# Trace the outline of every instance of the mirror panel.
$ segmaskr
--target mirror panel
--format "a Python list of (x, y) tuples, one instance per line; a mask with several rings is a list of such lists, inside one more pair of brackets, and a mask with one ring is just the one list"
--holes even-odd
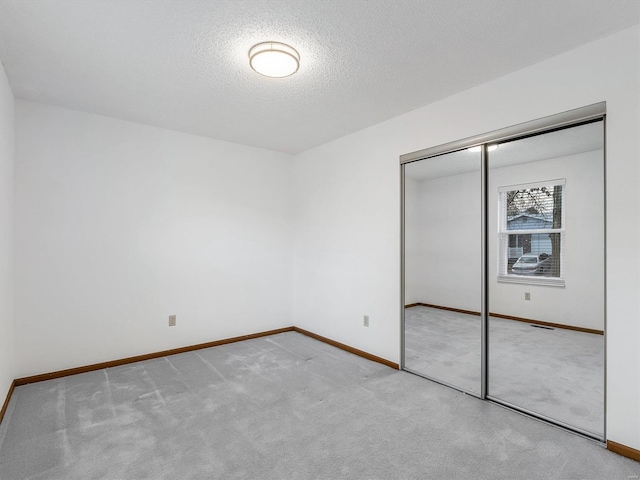
[(489, 397), (600, 437), (604, 435), (604, 123), (600, 121), (504, 143), (488, 154), (489, 176), (488, 206), (489, 256), (488, 288), (489, 296)]
[(481, 394), (481, 246), (479, 241), (481, 233), (481, 153), (462, 150), (404, 165), (404, 224), (405, 256), (404, 368), (432, 379), (476, 395)]

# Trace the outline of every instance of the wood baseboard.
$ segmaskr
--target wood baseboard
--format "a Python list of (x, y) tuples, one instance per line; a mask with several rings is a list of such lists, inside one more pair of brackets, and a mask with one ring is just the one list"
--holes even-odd
[(15, 386), (19, 386), (31, 383), (39, 382), (63, 377), (127, 364), (197, 350), (247, 340), (286, 332), (293, 331), (294, 327), (283, 328), (246, 335), (199, 344), (172, 349), (115, 360), (42, 374), (27, 377), (19, 378), (14, 381)]
[(400, 368), (399, 364), (363, 351), (320, 335), (314, 333), (297, 327), (293, 327), (293, 330), (297, 332), (333, 346), (375, 362), (383, 364), (394, 369), (399, 370)]
[(1, 410), (0, 411), (0, 423), (1, 423), (3, 419), (12, 395), (15, 387), (16, 386), (16, 382), (17, 381), (13, 380), (8, 391), (7, 395)]
[[(490, 316), (498, 318), (545, 326), (582, 332), (600, 335), (605, 335), (603, 330), (592, 329), (580, 327), (537, 320), (496, 313), (490, 313)], [(414, 303), (405, 306), (405, 308), (410, 308), (418, 306), (422, 306), (461, 313), (479, 316), (480, 312), (473, 311), (454, 308), (424, 303)]]
[(14, 387), (64, 377), (103, 369), (171, 355), (247, 340), (286, 332), (295, 331), (351, 353), (396, 369), (400, 369), (398, 364), (346, 345), (297, 327), (292, 326), (283, 328), (256, 333), (188, 346), (125, 358), (78, 367), (14, 379), (2, 412), (3, 416)]
[(606, 448), (611, 451), (618, 454), (634, 460), (640, 462), (640, 450), (635, 449), (619, 443), (611, 441), (606, 441)]

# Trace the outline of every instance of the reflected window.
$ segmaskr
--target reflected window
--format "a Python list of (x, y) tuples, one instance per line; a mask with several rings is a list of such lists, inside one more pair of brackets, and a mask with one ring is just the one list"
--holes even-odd
[(499, 253), (498, 279), (502, 281), (513, 281), (521, 283), (545, 283), (564, 284), (563, 260), (565, 228), (564, 211), (565, 180), (561, 179), (521, 185), (500, 187), (498, 198), (498, 220)]

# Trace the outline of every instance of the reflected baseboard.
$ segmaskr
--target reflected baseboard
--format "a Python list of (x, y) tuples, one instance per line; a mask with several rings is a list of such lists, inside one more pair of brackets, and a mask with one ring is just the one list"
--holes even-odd
[[(592, 329), (570, 325), (556, 323), (507, 315), (491, 312), (490, 316), (503, 319), (516, 321), (538, 325), (570, 330), (600, 335), (604, 334), (603, 330)], [(431, 304), (420, 302), (405, 305), (405, 308), (410, 308), (420, 306), (467, 314), (480, 316), (480, 312), (473, 311)]]

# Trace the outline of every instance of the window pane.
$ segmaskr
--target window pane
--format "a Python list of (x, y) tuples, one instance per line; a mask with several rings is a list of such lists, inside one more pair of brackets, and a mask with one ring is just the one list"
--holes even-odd
[(508, 250), (507, 274), (520, 275), (532, 275), (550, 277), (560, 277), (561, 269), (560, 267), (562, 255), (561, 250), (561, 233), (543, 233), (541, 234), (508, 234), (508, 241), (509, 245)]
[(504, 197), (506, 202), (506, 230), (522, 230), (562, 228), (562, 185), (548, 185), (539, 187), (518, 189), (506, 192)]

